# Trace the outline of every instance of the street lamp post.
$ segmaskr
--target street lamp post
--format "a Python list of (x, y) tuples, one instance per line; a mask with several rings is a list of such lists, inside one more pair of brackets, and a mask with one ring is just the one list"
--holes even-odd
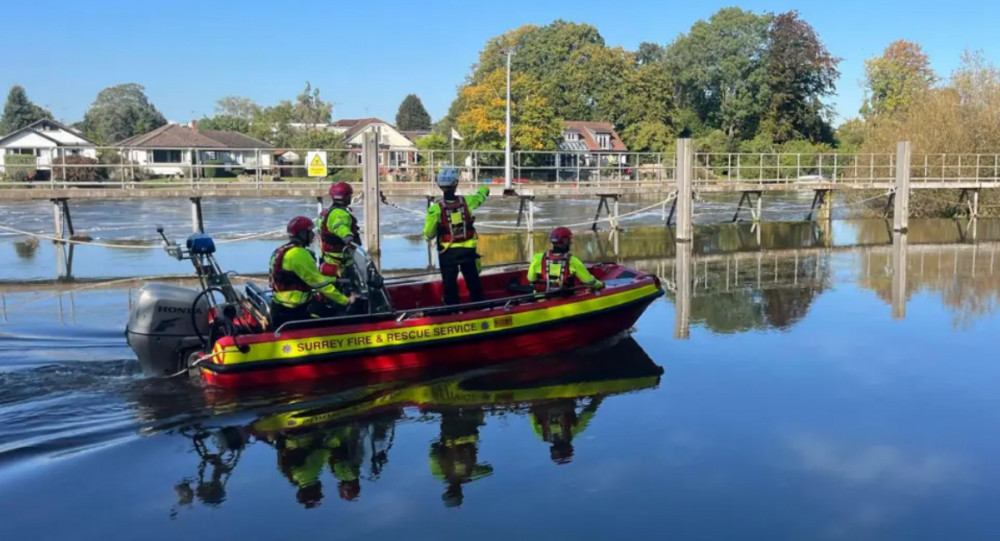
[(512, 188), (511, 153), (511, 57), (513, 53), (513, 49), (506, 49), (506, 83), (507, 87), (506, 94), (506, 113), (505, 136), (505, 193), (509, 193)]

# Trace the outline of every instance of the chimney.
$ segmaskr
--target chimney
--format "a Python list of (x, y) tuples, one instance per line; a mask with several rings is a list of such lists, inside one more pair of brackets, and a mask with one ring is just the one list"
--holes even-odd
[(197, 120), (190, 120), (188, 124), (188, 127), (194, 131), (198, 131), (198, 127)]

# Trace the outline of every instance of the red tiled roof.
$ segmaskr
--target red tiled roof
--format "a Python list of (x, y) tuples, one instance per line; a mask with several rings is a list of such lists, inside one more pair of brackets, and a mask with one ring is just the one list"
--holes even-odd
[[(564, 126), (564, 130), (572, 130), (580, 133), (582, 142), (584, 142), (591, 151), (627, 151), (627, 148), (622, 141), (611, 123), (605, 122), (569, 121), (565, 121)], [(610, 133), (612, 149), (604, 149), (596, 142), (596, 133)]]

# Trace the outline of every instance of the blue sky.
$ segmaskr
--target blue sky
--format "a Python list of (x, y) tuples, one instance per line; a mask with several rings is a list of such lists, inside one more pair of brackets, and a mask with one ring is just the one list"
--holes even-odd
[[(7, 22), (7, 35), (28, 48), (8, 49), (0, 58), (0, 89), (16, 83), (25, 86), (31, 98), (65, 120), (79, 120), (102, 87), (131, 81), (144, 85), (151, 100), (170, 120), (183, 121), (212, 113), (215, 100), (224, 95), (246, 95), (265, 105), (295, 96), (309, 79), (334, 106), (335, 118), (377, 116), (392, 121), (399, 103), (407, 93), (418, 93), (434, 120), (441, 117), (487, 39), (523, 24), (546, 24), (557, 18), (595, 25), (609, 44), (634, 49), (642, 40), (665, 44), (703, 18), (733, 2), (599, 1), (546, 2), (517, 0), (484, 2), (436, 1), (325, 2), (321, 4), (264, 2), (257, 0), (147, 3), (117, 1), (14, 2), (2, 9), (6, 21), (24, 21), (23, 33)], [(747, 1), (737, 4), (747, 10), (780, 12), (795, 8), (814, 27), (831, 52), (842, 58), (835, 109), (842, 118), (855, 115), (860, 105), (864, 59), (879, 54), (889, 42), (901, 38), (921, 43), (939, 74), (947, 75), (956, 67), (963, 49), (980, 49), (992, 60), (1000, 59), (1000, 40), (995, 38), (1000, 2), (951, 1), (944, 3), (926, 0), (886, 1), (843, 0), (822, 2)]]

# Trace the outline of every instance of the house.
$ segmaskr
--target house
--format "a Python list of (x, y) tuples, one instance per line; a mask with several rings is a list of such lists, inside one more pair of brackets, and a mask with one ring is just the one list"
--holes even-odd
[(627, 148), (610, 122), (565, 121), (562, 137), (558, 145), (557, 163), (560, 168), (590, 168), (622, 165), (626, 164), (626, 156)]
[(394, 170), (416, 164), (417, 158), (417, 149), (415, 141), (399, 130), (393, 125), (377, 118), (366, 118), (362, 119), (341, 119), (332, 124), (333, 129), (343, 134), (347, 147), (356, 153), (358, 165), (362, 163), (360, 150), (364, 134), (371, 131), (378, 133), (379, 147), (379, 163), (382, 169)]
[(42, 119), (0, 138), (0, 172), (3, 172), (3, 160), (5, 155), (16, 154), (34, 156), (36, 160), (36, 166), (39, 171), (50, 171), (53, 163), (59, 164), (59, 159), (68, 156), (79, 156), (96, 159), (97, 155), (96, 144), (85, 137), (77, 130), (50, 119)]
[(209, 161), (217, 161), (225, 165), (225, 169), (241, 168), (245, 171), (254, 171), (271, 167), (273, 145), (237, 132), (209, 130), (199, 130), (196, 121), (192, 121), (187, 125), (167, 124), (150, 132), (127, 139), (115, 145), (120, 148), (123, 156), (133, 164), (141, 166), (144, 173), (160, 176), (189, 176), (192, 169), (192, 164), (203, 164)]

